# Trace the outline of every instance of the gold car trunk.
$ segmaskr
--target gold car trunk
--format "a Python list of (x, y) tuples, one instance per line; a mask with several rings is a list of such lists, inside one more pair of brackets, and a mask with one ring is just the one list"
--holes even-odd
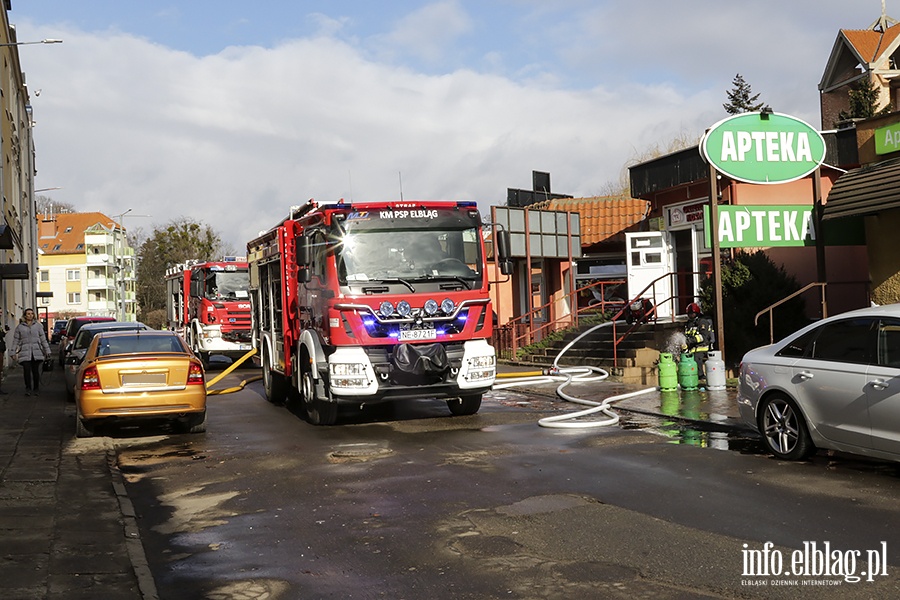
[(101, 386), (104, 393), (138, 393), (146, 391), (178, 390), (185, 389), (188, 375), (189, 362), (182, 357), (168, 359), (162, 358), (150, 361), (146, 359), (140, 360), (140, 364), (130, 365), (128, 361), (118, 360), (100, 360), (96, 363)]

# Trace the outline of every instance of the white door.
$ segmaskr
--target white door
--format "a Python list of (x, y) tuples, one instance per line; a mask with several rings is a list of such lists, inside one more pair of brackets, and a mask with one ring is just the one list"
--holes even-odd
[[(672, 293), (670, 277), (659, 278), (672, 272), (672, 254), (667, 234), (663, 232), (646, 232), (644, 233), (626, 233), (626, 254), (628, 293), (629, 299), (635, 299), (638, 295), (652, 300), (657, 309), (657, 317), (670, 317), (672, 313)], [(647, 289), (654, 281), (655, 284)]]

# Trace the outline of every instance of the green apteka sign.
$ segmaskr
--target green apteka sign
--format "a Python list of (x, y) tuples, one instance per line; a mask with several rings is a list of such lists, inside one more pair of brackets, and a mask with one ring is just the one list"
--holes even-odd
[(763, 184), (778, 184), (793, 181), (806, 176), (821, 165), (825, 156), (825, 141), (821, 134), (811, 126), (798, 118), (778, 113), (752, 112), (733, 116), (722, 120), (711, 127), (701, 142), (701, 151), (706, 160), (724, 175), (743, 182)]

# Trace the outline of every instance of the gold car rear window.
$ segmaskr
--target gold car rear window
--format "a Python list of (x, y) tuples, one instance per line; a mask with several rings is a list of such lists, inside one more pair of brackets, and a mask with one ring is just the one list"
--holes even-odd
[(168, 336), (117, 336), (108, 338), (101, 338), (98, 347), (98, 355), (102, 356), (118, 354), (149, 353), (184, 353), (184, 350), (178, 339)]

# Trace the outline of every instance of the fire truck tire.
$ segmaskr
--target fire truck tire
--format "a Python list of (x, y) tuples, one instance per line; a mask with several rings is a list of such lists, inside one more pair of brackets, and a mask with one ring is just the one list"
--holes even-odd
[(321, 426), (333, 425), (337, 422), (338, 410), (337, 402), (328, 402), (319, 398), (316, 393), (315, 381), (313, 377), (311, 368), (307, 366), (301, 371), (301, 394), (303, 402), (303, 406), (306, 412), (309, 423), (314, 425)]
[(269, 402), (275, 404), (283, 404), (287, 393), (287, 384), (285, 378), (280, 374), (275, 372), (272, 368), (272, 363), (270, 359), (268, 350), (264, 348), (262, 360), (262, 367), (263, 383), (266, 397)]
[(477, 394), (451, 399), (447, 401), (448, 407), (451, 413), (455, 416), (473, 415), (479, 411), (482, 401), (482, 394)]

